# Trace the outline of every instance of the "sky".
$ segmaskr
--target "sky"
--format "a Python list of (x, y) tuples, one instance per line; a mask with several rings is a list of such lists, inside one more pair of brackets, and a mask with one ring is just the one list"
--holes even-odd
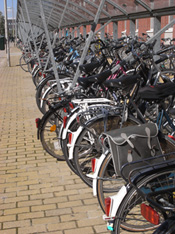
[[(12, 13), (12, 6), (13, 4), (14, 12), (14, 18), (16, 18), (16, 14), (17, 4), (17, 0), (6, 0), (7, 2), (7, 14), (9, 19), (12, 18), (13, 14)], [(3, 14), (4, 16), (4, 0), (0, 0), (0, 10)]]

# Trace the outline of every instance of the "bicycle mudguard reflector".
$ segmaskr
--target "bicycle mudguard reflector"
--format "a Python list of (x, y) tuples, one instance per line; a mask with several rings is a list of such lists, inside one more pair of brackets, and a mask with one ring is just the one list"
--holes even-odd
[[(131, 163), (130, 167), (128, 167), (128, 170), (124, 172), (124, 177), (128, 178), (128, 176), (131, 170), (132, 170), (136, 167), (132, 162), (143, 159), (160, 155), (162, 154), (162, 152), (159, 141), (158, 136), (158, 129), (156, 124), (152, 123), (148, 123), (137, 126), (131, 126), (124, 128), (113, 130), (102, 134), (107, 137), (110, 148), (112, 155), (115, 170), (118, 175), (121, 175), (120, 171), (122, 166), (127, 163)], [(141, 167), (141, 166), (145, 165), (142, 161), (139, 163), (137, 163), (137, 167)], [(158, 163), (164, 159), (160, 158), (162, 159), (156, 159)], [(155, 164), (156, 163), (154, 159), (153, 159)], [(150, 160), (149, 163), (151, 163)]]

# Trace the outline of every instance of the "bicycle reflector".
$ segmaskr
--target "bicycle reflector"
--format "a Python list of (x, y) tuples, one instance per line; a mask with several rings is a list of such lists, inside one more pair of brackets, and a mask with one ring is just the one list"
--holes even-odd
[(95, 170), (96, 160), (96, 158), (92, 158), (91, 161), (92, 168), (92, 172), (96, 171)]
[(73, 103), (69, 102), (69, 105), (71, 109), (74, 109), (74, 107)]
[(67, 109), (65, 108), (63, 108), (63, 110), (66, 114), (67, 113)]
[(141, 205), (141, 213), (144, 218), (151, 223), (155, 225), (158, 225), (160, 222), (160, 218), (158, 213), (151, 207), (143, 203)]
[(72, 133), (69, 133), (68, 137), (69, 141), (69, 144), (71, 144), (72, 138)]
[(76, 117), (77, 123), (80, 123), (80, 117), (78, 116)]
[(66, 128), (67, 120), (67, 116), (64, 116), (63, 119), (63, 128)]
[(37, 129), (39, 126), (40, 118), (36, 118), (35, 120), (36, 126)]
[(105, 210), (106, 216), (109, 216), (110, 212), (111, 204), (111, 199), (112, 198), (108, 197), (106, 198), (105, 199)]
[(52, 132), (56, 131), (56, 125), (55, 124), (50, 127), (50, 132)]
[(168, 137), (175, 141), (175, 137), (171, 135), (168, 135)]

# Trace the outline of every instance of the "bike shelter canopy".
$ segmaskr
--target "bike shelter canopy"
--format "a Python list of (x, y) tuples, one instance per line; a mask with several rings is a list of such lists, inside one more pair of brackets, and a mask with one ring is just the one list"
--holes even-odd
[[(141, 18), (151, 17), (155, 17), (167, 15), (171, 15), (175, 14), (175, 0), (162, 0), (164, 1), (156, 0), (106, 0), (101, 11), (98, 23), (103, 23), (109, 21), (109, 20), (116, 21), (131, 19), (131, 20)], [(48, 26), (48, 30), (52, 31), (58, 27), (60, 21), (67, 2), (68, 2), (60, 27), (63, 28), (75, 27), (80, 25), (88, 25), (94, 22), (93, 21), (101, 1), (102, 0), (42, 0), (42, 4), (46, 21), (49, 21)], [(27, 7), (30, 17), (31, 23), (36, 26), (43, 29), (40, 13), (40, 1), (36, 0), (26, 0)], [(28, 23), (27, 13), (25, 7), (24, 0), (18, 0), (17, 7), (17, 22), (21, 22), (24, 21)]]

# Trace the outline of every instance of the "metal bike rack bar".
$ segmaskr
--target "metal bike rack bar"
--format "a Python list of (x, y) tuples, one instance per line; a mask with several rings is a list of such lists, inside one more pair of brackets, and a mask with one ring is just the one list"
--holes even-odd
[[(64, 9), (59, 23), (58, 29), (59, 31), (64, 17), (65, 15), (66, 10), (69, 2), (69, 0), (67, 0), (66, 4)], [(49, 54), (44, 68), (44, 72), (46, 70), (50, 59), (50, 54)], [(56, 36), (55, 34), (54, 39), (52, 45), (52, 49), (54, 47), (56, 40)]]
[(59, 79), (59, 76), (57, 70), (56, 63), (54, 57), (53, 51), (50, 39), (49, 33), (46, 22), (44, 11), (43, 7), (42, 2), (41, 0), (37, 1), (39, 2), (41, 17), (43, 24), (47, 40), (48, 45), (51, 58), (51, 62), (52, 62), (53, 69), (57, 84), (58, 92), (61, 93), (62, 91)]
[(25, 7), (25, 8), (27, 15), (28, 20), (30, 28), (31, 34), (33, 41), (35, 49), (36, 56), (39, 64), (39, 67), (41, 67), (41, 64), (38, 52), (35, 39), (33, 31), (31, 22), (29, 14), (27, 5), (26, 0), (23, 0)]
[(103, 25), (96, 31), (95, 31), (94, 35), (95, 35), (103, 29), (111, 22), (113, 21), (111, 20), (108, 21)]
[(87, 53), (92, 39), (94, 35), (94, 32), (100, 16), (100, 14), (103, 8), (105, 1), (106, 0), (101, 0), (100, 4), (98, 9), (93, 23), (91, 27), (91, 30), (87, 39), (86, 44), (84, 48), (83, 52), (81, 56), (79, 64), (74, 77), (71, 87), (72, 88), (74, 87), (80, 74), (79, 66), (83, 64), (85, 58)]

